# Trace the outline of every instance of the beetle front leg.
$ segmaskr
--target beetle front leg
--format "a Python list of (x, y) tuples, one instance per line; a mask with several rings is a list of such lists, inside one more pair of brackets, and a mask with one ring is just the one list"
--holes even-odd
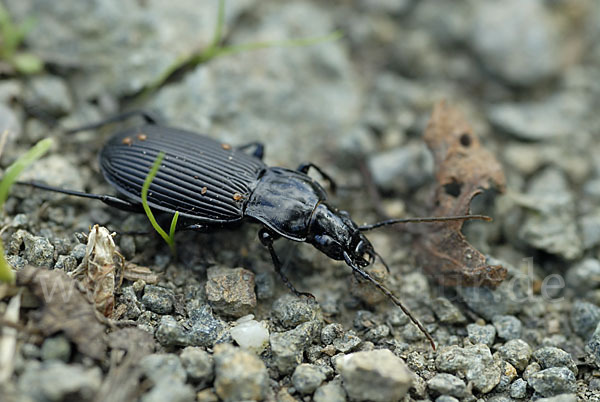
[(261, 242), (270, 252), (276, 273), (278, 274), (284, 283), (291, 291), (295, 295), (299, 297), (304, 296), (312, 299), (316, 298), (310, 293), (297, 291), (293, 285), (290, 281), (281, 270), (282, 268), (281, 263), (277, 255), (273, 246), (273, 242), (279, 237), (274, 233), (263, 227), (259, 232), (259, 238)]
[(331, 191), (331, 192), (335, 194), (338, 186), (333, 178), (322, 170), (321, 168), (316, 165), (312, 163), (308, 162), (309, 163), (304, 163), (300, 164), (297, 170), (305, 174), (308, 174), (309, 170), (311, 167), (319, 172), (319, 173), (329, 184)]

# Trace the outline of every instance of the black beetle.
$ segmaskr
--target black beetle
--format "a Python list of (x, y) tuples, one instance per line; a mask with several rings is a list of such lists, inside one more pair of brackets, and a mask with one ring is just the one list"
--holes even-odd
[[(378, 257), (387, 266), (362, 232), (386, 225), (409, 222), (431, 222), (445, 220), (490, 219), (479, 215), (388, 220), (370, 225), (359, 226), (351, 219), (349, 214), (328, 204), (325, 189), (307, 174), (310, 168), (315, 168), (335, 189), (335, 182), (318, 167), (310, 163), (303, 164), (296, 170), (268, 166), (262, 161), (263, 147), (259, 142), (236, 148), (196, 133), (157, 125), (155, 119), (146, 113), (137, 111), (117, 116), (108, 120), (71, 131), (97, 128), (107, 123), (125, 119), (136, 113), (145, 117), (147, 124), (116, 133), (101, 150), (99, 161), (102, 172), (107, 181), (120, 193), (120, 197), (87, 193), (58, 188), (39, 183), (20, 183), (47, 190), (88, 198), (98, 199), (111, 206), (130, 211), (142, 212), (141, 193), (144, 181), (159, 152), (164, 152), (165, 156), (158, 172), (150, 187), (148, 198), (148, 205), (156, 211), (173, 214), (178, 211), (180, 215), (181, 229), (205, 231), (249, 220), (262, 224), (258, 238), (269, 251), (276, 271), (291, 291), (298, 295), (311, 295), (298, 292), (281, 271), (281, 264), (272, 243), (281, 237), (295, 241), (309, 243), (332, 259), (344, 261), (356, 274), (372, 283), (404, 311), (435, 347), (432, 337), (422, 325), (390, 290), (376, 280), (364, 269)], [(251, 155), (243, 151), (251, 146), (255, 148)]]

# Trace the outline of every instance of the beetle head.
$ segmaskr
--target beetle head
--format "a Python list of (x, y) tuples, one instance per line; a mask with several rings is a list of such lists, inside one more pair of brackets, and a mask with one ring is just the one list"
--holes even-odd
[(324, 203), (320, 203), (315, 210), (311, 219), (309, 234), (307, 241), (331, 258), (337, 260), (343, 260), (347, 262), (348, 257), (356, 265), (360, 267), (366, 267), (374, 261), (376, 254), (371, 244), (364, 234), (361, 233), (358, 227), (351, 219), (347, 212), (335, 209)]

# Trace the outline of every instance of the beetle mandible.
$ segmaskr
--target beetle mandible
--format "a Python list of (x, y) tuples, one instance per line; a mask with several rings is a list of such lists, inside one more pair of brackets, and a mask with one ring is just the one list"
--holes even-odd
[[(143, 183), (159, 152), (166, 153), (162, 164), (150, 187), (147, 204), (154, 210), (172, 214), (178, 211), (180, 215), (179, 229), (206, 231), (250, 220), (260, 224), (259, 239), (270, 253), (275, 270), (291, 291), (297, 295), (310, 295), (297, 291), (281, 270), (282, 266), (272, 243), (279, 238), (309, 243), (332, 259), (344, 261), (358, 276), (370, 282), (397, 305), (426, 336), (434, 349), (435, 345), (430, 334), (390, 290), (371, 276), (364, 268), (372, 264), (377, 257), (387, 267), (363, 232), (387, 225), (410, 222), (432, 222), (448, 220), (490, 219), (480, 215), (399, 219), (393, 219), (362, 226), (357, 225), (346, 211), (339, 210), (327, 202), (327, 194), (323, 187), (307, 174), (312, 167), (335, 189), (335, 184), (331, 177), (312, 163), (301, 164), (296, 171), (281, 167), (269, 167), (262, 160), (264, 145), (255, 143), (236, 148), (197, 133), (158, 125), (150, 114), (139, 111), (132, 111), (101, 122), (76, 129), (70, 132), (91, 129), (138, 114), (145, 118), (147, 124), (118, 132), (112, 136), (102, 149), (99, 156), (100, 168), (105, 178), (118, 192), (119, 196), (93, 194), (54, 187), (39, 183), (20, 183), (43, 189), (86, 198), (98, 199), (111, 206), (127, 211), (142, 212), (141, 194)], [(254, 146), (252, 155), (244, 151)]]

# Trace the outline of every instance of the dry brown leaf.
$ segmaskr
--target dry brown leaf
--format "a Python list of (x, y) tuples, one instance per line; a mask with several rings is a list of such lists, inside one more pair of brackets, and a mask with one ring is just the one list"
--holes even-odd
[[(453, 216), (469, 214), (471, 200), (485, 189), (494, 187), (503, 192), (505, 185), (505, 178), (501, 166), (492, 154), (482, 147), (472, 128), (459, 111), (442, 101), (435, 105), (424, 136), (425, 140), (435, 159), (437, 187), (434, 198), (435, 204), (431, 211), (431, 216)], [(469, 244), (461, 232), (463, 221), (450, 221), (424, 225), (422, 235), (417, 239), (418, 259), (424, 270), (444, 286), (484, 286), (495, 287), (506, 277), (507, 271), (501, 266), (487, 265), (485, 256)]]
[(83, 285), (92, 293), (96, 307), (101, 313), (108, 317), (112, 316), (115, 300), (115, 279), (116, 265), (115, 261), (116, 249), (112, 234), (107, 229), (96, 224), (91, 228), (88, 238), (85, 255), (82, 262), (78, 268), (70, 274), (75, 278), (81, 274), (85, 275), (82, 280)]
[(123, 277), (128, 280), (134, 282), (138, 280), (144, 280), (146, 284), (154, 284), (158, 283), (158, 275), (153, 272), (150, 268), (138, 265), (130, 262), (126, 262), (123, 269)]
[(65, 334), (67, 338), (77, 345), (78, 351), (90, 357), (100, 360), (104, 358), (107, 347), (106, 327), (100, 320), (93, 304), (88, 299), (78, 283), (61, 271), (57, 270), (52, 271), (28, 266), (17, 272), (17, 285), (28, 288), (30, 292), (34, 294), (43, 306), (38, 318), (33, 324), (46, 336), (50, 336), (61, 331)]

